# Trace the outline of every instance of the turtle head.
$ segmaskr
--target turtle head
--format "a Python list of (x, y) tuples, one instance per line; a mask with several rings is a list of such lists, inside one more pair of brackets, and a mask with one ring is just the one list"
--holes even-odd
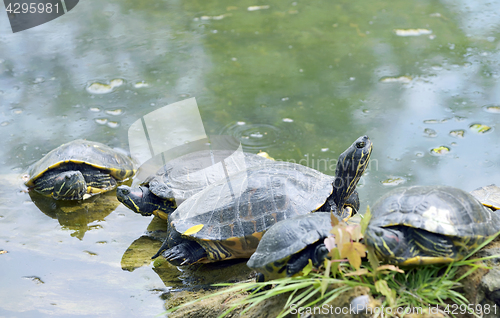
[(333, 189), (332, 198), (339, 212), (342, 213), (343, 208), (349, 198), (354, 192), (357, 184), (360, 178), (367, 167), (372, 150), (372, 143), (368, 136), (361, 136), (345, 151), (340, 155), (337, 164), (335, 174), (335, 179), (333, 183)]
[(172, 200), (159, 198), (149, 190), (149, 188), (145, 186), (140, 186), (136, 188), (132, 188), (125, 185), (117, 187), (117, 199), (131, 210), (144, 216), (149, 216), (158, 211), (169, 214), (175, 210), (175, 204)]
[(54, 188), (53, 187), (52, 197), (56, 200), (81, 200), (87, 191), (87, 185), (84, 178), (82, 173), (77, 170), (75, 171), (69, 171), (63, 172), (59, 174), (54, 178), (53, 182)]
[(364, 235), (364, 241), (367, 246), (373, 250), (379, 259), (391, 263), (400, 263), (404, 261), (400, 256), (406, 254), (408, 249), (407, 242), (403, 231), (394, 227), (390, 227), (370, 226), (369, 224)]

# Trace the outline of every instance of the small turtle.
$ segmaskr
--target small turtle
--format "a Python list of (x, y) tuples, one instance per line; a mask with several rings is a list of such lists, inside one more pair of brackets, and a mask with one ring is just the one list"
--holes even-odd
[(332, 228), (331, 221), (331, 214), (328, 212), (316, 212), (310, 214), (302, 215), (276, 223), (264, 234), (256, 250), (247, 263), (247, 266), (258, 271), (257, 280), (259, 282), (286, 276), (292, 276), (300, 272), (311, 260), (313, 265), (317, 267), (321, 265), (329, 252), (324, 243), (324, 239), (329, 236)]
[(44, 195), (49, 196), (56, 200), (82, 200), (85, 194), (93, 194), (105, 192), (116, 188), (118, 181), (122, 181), (134, 175), (135, 171), (131, 159), (101, 143), (84, 140), (77, 140), (64, 144), (51, 151), (40, 160), (29, 168), (29, 179), (24, 183), (30, 188)]
[[(273, 162), (262, 155), (258, 155), (249, 153), (242, 153), (244, 156), (240, 162), (239, 157), (233, 157), (234, 152), (228, 151), (218, 151), (212, 152), (208, 150), (193, 152), (171, 160), (157, 171), (156, 174), (150, 176), (138, 187), (134, 188), (124, 185), (117, 188), (117, 196), (118, 200), (131, 210), (144, 216), (149, 216), (153, 214), (163, 219), (168, 219), (168, 215), (174, 211), (180, 203), (219, 179), (221, 175), (225, 175), (222, 165), (218, 166), (219, 170), (213, 170), (207, 171), (203, 169), (211, 165), (212, 161), (211, 157), (214, 155), (218, 158), (225, 158), (226, 167), (232, 167), (238, 170), (243, 170), (249, 167), (266, 164)], [(244, 167), (240, 165), (244, 163)]]
[[(380, 260), (389, 263), (403, 265), (414, 265), (452, 262), (461, 259), (486, 240), (497, 234), (500, 230), (500, 216), (485, 206), (472, 195), (460, 189), (447, 186), (415, 186), (396, 189), (386, 194), (375, 203), (371, 210), (372, 216), (364, 237), (365, 244), (372, 248)], [(480, 199), (485, 199), (485, 205), (499, 207), (500, 188), (492, 186), (473, 191)]]
[(230, 176), (230, 181), (222, 180), (211, 185), (183, 202), (169, 218), (169, 235), (154, 258), (162, 254), (173, 265), (186, 265), (198, 262), (211, 262), (235, 258), (247, 258), (252, 255), (265, 231), (277, 222), (315, 211), (332, 211), (341, 219), (347, 218), (359, 208), (359, 200), (355, 188), (368, 163), (373, 145), (367, 136), (361, 136), (339, 157), (335, 177), (328, 176), (315, 170), (298, 164), (287, 162), (277, 162), (271, 165), (253, 167)]

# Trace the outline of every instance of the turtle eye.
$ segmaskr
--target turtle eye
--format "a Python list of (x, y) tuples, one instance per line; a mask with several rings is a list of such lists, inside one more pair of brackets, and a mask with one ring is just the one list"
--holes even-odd
[(356, 147), (359, 149), (364, 148), (366, 144), (365, 142), (358, 142), (357, 144), (356, 142)]
[(376, 235), (380, 237), (383, 236), (384, 232), (383, 234), (383, 231), (379, 230), (376, 230), (374, 231)]

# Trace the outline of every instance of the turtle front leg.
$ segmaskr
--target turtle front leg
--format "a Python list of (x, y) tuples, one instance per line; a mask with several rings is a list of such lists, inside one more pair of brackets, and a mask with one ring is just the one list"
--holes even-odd
[(95, 194), (109, 191), (114, 189), (117, 185), (117, 181), (110, 175), (106, 173), (97, 172), (89, 172), (83, 174), (88, 187), (86, 192), (90, 194)]
[(292, 276), (300, 272), (303, 268), (307, 266), (311, 259), (313, 266), (319, 266), (323, 261), (326, 257), (328, 253), (326, 246), (322, 243), (309, 246), (299, 253), (291, 257), (286, 266), (286, 270), (287, 276)]
[(56, 200), (81, 200), (87, 192), (87, 185), (83, 175), (80, 171), (69, 171), (63, 172), (59, 174), (54, 178), (53, 182), (54, 188), (53, 186), (52, 197)]
[(172, 265), (179, 266), (190, 265), (196, 263), (202, 259), (207, 257), (206, 251), (202, 247), (201, 245), (193, 241), (187, 241), (184, 243), (182, 243), (164, 251), (162, 254), (168, 262), (169, 261)]

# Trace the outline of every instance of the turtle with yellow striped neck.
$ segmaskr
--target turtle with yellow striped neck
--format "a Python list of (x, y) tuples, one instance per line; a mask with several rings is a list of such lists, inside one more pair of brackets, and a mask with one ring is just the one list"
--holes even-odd
[(273, 225), (282, 220), (289, 219), (315, 211), (332, 211), (340, 219), (347, 219), (359, 209), (359, 200), (355, 188), (369, 161), (373, 144), (367, 136), (361, 136), (346, 151), (341, 154), (337, 163), (336, 176), (329, 176), (310, 168), (292, 162), (279, 162), (263, 167), (253, 167), (230, 176), (229, 181), (220, 180), (184, 201), (169, 217), (169, 235), (153, 259), (161, 255), (173, 265), (187, 265), (200, 262), (206, 263), (236, 258), (248, 258), (252, 255), (264, 233)]

